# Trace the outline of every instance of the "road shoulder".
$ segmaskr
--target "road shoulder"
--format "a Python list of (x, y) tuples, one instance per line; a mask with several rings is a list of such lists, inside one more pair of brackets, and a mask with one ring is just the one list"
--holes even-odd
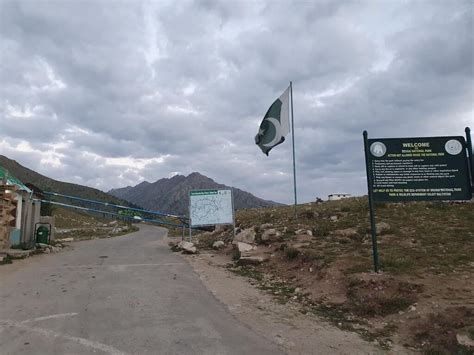
[(299, 312), (298, 305), (289, 303), (284, 305), (279, 303), (271, 296), (253, 286), (244, 278), (227, 271), (225, 265), (229, 262), (224, 256), (211, 253), (201, 253), (201, 254), (183, 256), (193, 268), (209, 291), (222, 303), (223, 303), (233, 316), (257, 334), (277, 344), (290, 354), (325, 354), (329, 353), (348, 354), (379, 354), (383, 352), (379, 347), (360, 338), (357, 334), (340, 330), (311, 315), (304, 315)]

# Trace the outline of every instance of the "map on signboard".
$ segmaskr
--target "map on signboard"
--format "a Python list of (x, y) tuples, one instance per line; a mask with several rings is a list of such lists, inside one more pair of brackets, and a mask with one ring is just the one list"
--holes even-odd
[(215, 189), (216, 190), (196, 190), (190, 192), (190, 211), (191, 225), (194, 226), (212, 225), (223, 224), (234, 224), (233, 215), (232, 190), (228, 189), (219, 190)]

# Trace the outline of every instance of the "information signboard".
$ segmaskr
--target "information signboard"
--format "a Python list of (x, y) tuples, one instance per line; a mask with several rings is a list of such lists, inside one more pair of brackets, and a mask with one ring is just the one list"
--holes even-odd
[(363, 132), (366, 165), (371, 231), (374, 266), (375, 273), (379, 270), (374, 201), (398, 202), (403, 201), (448, 200), (471, 200), (474, 182), (474, 164), (470, 128), (466, 127), (466, 140), (461, 136), (401, 138), (368, 139), (368, 131)]
[(450, 136), (446, 137), (394, 138), (384, 139), (368, 139), (367, 168), (374, 201), (411, 201), (434, 200), (470, 200), (472, 195), (465, 138), (461, 136)]
[(213, 225), (226, 224), (234, 224), (233, 198), (231, 189), (212, 189), (208, 190), (196, 190), (190, 191), (190, 223), (192, 227)]

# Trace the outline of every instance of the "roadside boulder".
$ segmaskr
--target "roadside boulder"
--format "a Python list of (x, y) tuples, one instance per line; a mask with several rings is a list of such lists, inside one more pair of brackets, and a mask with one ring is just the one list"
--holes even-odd
[(195, 254), (197, 251), (197, 249), (194, 245), (194, 243), (185, 241), (182, 241), (178, 243), (178, 248), (185, 254)]
[(470, 338), (467, 334), (456, 334), (456, 339), (459, 344), (469, 349), (474, 350), (474, 340)]
[(295, 233), (297, 235), (306, 235), (313, 236), (313, 234), (311, 230), (302, 229), (298, 229)]
[(214, 250), (215, 249), (220, 249), (224, 247), (225, 245), (225, 243), (223, 241), (219, 240), (217, 241), (215, 241), (212, 246)]
[(263, 242), (272, 241), (278, 240), (281, 236), (281, 233), (275, 229), (271, 228), (273, 229), (269, 229), (265, 230), (261, 236), (261, 239)]
[(244, 253), (249, 252), (255, 249), (255, 247), (247, 243), (241, 242), (237, 242), (236, 245), (236, 247), (240, 253)]
[(233, 243), (240, 243), (238, 242), (247, 243), (254, 243), (255, 241), (256, 234), (254, 226), (243, 230), (235, 236)]

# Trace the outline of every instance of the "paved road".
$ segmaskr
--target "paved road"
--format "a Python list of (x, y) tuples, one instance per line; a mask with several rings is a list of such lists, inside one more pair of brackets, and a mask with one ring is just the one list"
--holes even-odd
[(162, 240), (167, 230), (144, 225), (139, 232), (119, 237), (73, 243), (73, 249), (56, 254), (38, 256), (10, 265), (0, 266), (0, 354), (205, 354), (276, 354), (280, 351), (274, 345), (259, 337), (240, 323), (207, 291), (191, 268), (179, 255), (171, 253)]

